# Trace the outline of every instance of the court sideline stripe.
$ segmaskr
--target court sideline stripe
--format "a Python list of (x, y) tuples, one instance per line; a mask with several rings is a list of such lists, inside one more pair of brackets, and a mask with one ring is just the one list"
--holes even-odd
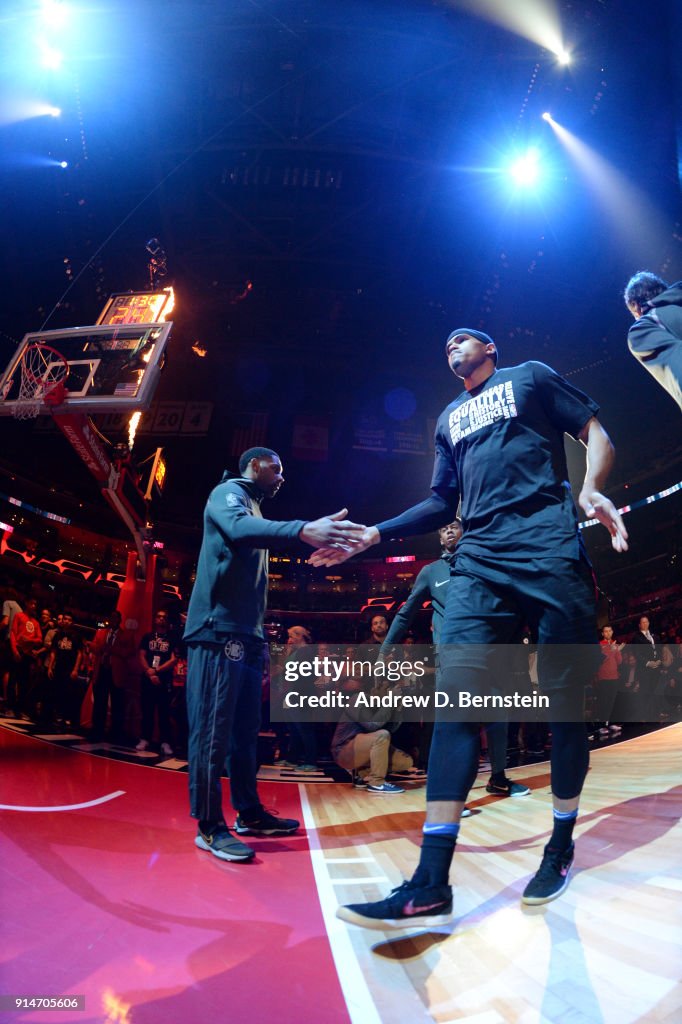
[(94, 799), (86, 802), (68, 805), (56, 806), (34, 806), (10, 805), (0, 804), (0, 810), (4, 810), (26, 812), (51, 812), (70, 811), (92, 807), (112, 800), (120, 796), (125, 795), (125, 791), (119, 790), (99, 798)]
[[(350, 1018), (353, 1024), (383, 1024), (350, 940), (347, 926), (334, 916), (338, 901), (334, 893), (333, 883), (329, 876), (323, 851), (320, 845), (317, 829), (304, 784), (299, 784), (299, 795), (305, 827), (307, 832), (311, 861), (324, 922), (335, 966)], [(352, 857), (347, 862), (352, 864)]]

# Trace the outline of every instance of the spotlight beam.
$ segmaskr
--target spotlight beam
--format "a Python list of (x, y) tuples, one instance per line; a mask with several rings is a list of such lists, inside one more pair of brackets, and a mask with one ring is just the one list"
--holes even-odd
[(452, 6), (467, 9), (472, 13), (534, 42), (555, 54), (561, 63), (568, 63), (571, 59), (562, 39), (560, 18), (556, 0), (450, 0)]
[(658, 208), (652, 204), (648, 197), (602, 156), (548, 114), (543, 114), (543, 118), (547, 121), (573, 161), (582, 173), (586, 183), (608, 216), (614, 232), (631, 253), (631, 257), (642, 264), (660, 262), (661, 255), (667, 245), (670, 232)]
[(47, 103), (29, 99), (8, 99), (0, 103), (0, 126), (8, 125), (35, 118), (50, 116), (55, 118), (61, 116), (61, 110)]

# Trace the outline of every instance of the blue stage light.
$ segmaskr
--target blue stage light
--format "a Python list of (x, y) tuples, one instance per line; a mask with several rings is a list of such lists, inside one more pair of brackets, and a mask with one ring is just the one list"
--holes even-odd
[(527, 188), (536, 185), (540, 177), (539, 154), (536, 149), (530, 148), (523, 154), (515, 158), (509, 166), (509, 171), (516, 185), (519, 187)]

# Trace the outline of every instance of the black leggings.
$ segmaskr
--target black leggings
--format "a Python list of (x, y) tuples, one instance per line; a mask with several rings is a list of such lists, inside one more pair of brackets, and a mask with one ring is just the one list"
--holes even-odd
[[(442, 721), (435, 724), (428, 768), (427, 801), (465, 801), (477, 775), (479, 747), (479, 724)], [(559, 799), (572, 799), (580, 794), (589, 766), (589, 753), (586, 725), (582, 722), (560, 722), (550, 724), (552, 735), (551, 762), (551, 777), (552, 793)]]

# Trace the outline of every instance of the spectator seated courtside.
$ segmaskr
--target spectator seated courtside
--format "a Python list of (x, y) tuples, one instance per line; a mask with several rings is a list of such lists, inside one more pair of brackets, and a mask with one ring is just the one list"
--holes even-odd
[[(345, 708), (335, 731), (331, 744), (332, 756), (338, 765), (351, 773), (354, 786), (374, 795), (398, 795), (404, 793), (404, 788), (385, 780), (388, 772), (409, 772), (415, 765), (410, 755), (391, 744), (391, 734), (401, 724), (394, 709), (388, 709), (362, 706)], [(387, 685), (380, 685), (369, 693), (382, 695), (389, 691)]]

